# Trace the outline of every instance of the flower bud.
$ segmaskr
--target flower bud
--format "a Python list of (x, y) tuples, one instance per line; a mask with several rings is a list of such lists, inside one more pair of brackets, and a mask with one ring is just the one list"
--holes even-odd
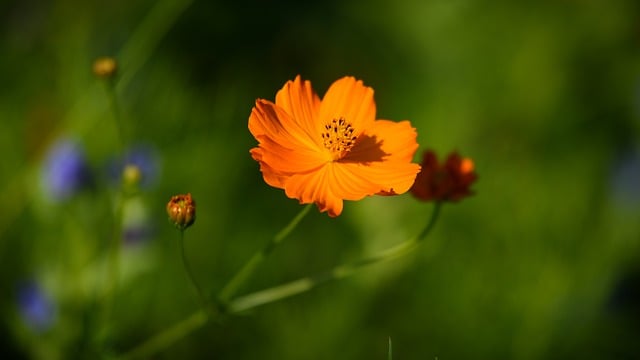
[(138, 186), (141, 181), (142, 177), (142, 173), (139, 167), (135, 165), (131, 164), (126, 164), (122, 172), (122, 180), (125, 186), (134, 187)]
[(117, 71), (117, 64), (116, 60), (110, 57), (102, 57), (95, 60), (93, 64), (93, 71), (96, 76), (100, 78), (108, 79), (114, 77)]
[(179, 230), (184, 230), (193, 224), (195, 220), (196, 212), (195, 202), (190, 193), (183, 195), (178, 195), (172, 196), (166, 207), (169, 219)]
[(463, 158), (456, 152), (450, 153), (444, 163), (439, 162), (434, 151), (429, 150), (424, 152), (421, 168), (410, 191), (418, 199), (424, 201), (445, 201), (456, 202), (465, 197), (471, 196), (473, 192), (470, 188), (473, 183), (477, 180), (474, 163), (470, 158)]

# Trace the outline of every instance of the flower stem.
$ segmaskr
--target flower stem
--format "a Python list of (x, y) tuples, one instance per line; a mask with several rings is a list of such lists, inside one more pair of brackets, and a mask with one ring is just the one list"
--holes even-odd
[(111, 315), (118, 286), (120, 274), (122, 244), (123, 212), (125, 203), (129, 198), (123, 189), (119, 190), (112, 201), (113, 211), (113, 227), (107, 255), (107, 270), (105, 285), (102, 290), (101, 297), (101, 312), (100, 323), (102, 327), (97, 338), (102, 339), (108, 334)]
[(165, 348), (199, 328), (205, 324), (209, 318), (207, 314), (204, 310), (200, 310), (195, 312), (187, 318), (169, 328), (143, 343), (133, 349), (122, 356), (116, 358), (122, 360), (148, 358), (153, 354)]
[(180, 230), (180, 234), (178, 243), (179, 251), (181, 255), (182, 264), (184, 269), (186, 278), (190, 284), (201, 307), (206, 310), (208, 309), (208, 302), (205, 297), (203, 293), (201, 288), (196, 281), (188, 261), (185, 254), (184, 241), (184, 230)]
[(229, 281), (222, 289), (218, 297), (219, 301), (223, 304), (226, 304), (235, 294), (243, 283), (247, 281), (250, 276), (255, 270), (258, 265), (290, 234), (309, 211), (313, 204), (308, 204), (292, 219), (290, 223), (286, 226), (272, 238), (270, 242), (266, 244), (262, 250), (254, 254), (248, 261)]
[[(230, 314), (244, 311), (308, 291), (325, 282), (345, 277), (352, 274), (368, 265), (388, 261), (407, 254), (416, 247), (429, 233), (435, 224), (440, 212), (441, 203), (436, 203), (430, 219), (427, 225), (417, 236), (380, 253), (349, 264), (338, 266), (330, 271), (316, 276), (304, 278), (238, 298), (230, 302), (226, 312)], [(184, 320), (167, 329), (117, 359), (123, 359), (147, 358), (151, 355), (169, 346), (204, 325), (207, 321), (221, 315), (220, 312), (209, 318), (204, 310), (199, 310)], [(286, 227), (274, 239), (279, 238), (279, 235), (286, 236), (302, 218), (306, 212), (307, 207)]]
[(371, 256), (350, 263), (337, 266), (327, 272), (297, 280), (253, 293), (233, 300), (229, 305), (229, 313), (235, 313), (240, 312), (296, 295), (310, 290), (326, 282), (343, 278), (353, 274), (367, 266), (392, 260), (405, 255), (414, 250), (432, 229), (439, 215), (441, 204), (436, 203), (430, 219), (428, 223), (425, 227), (417, 236)]
[(109, 269), (107, 285), (105, 289), (105, 307), (108, 315), (111, 306), (111, 302), (117, 287), (119, 275), (120, 258), (122, 239), (122, 220), (124, 197), (120, 199), (116, 199), (114, 215), (114, 226), (109, 253)]
[(109, 79), (104, 79), (103, 83), (106, 91), (109, 103), (110, 108), (113, 115), (114, 125), (116, 128), (116, 133), (118, 140), (119, 153), (122, 153), (126, 147), (128, 142), (128, 135), (125, 127), (126, 125), (124, 120), (117, 93), (116, 88), (116, 78), (107, 78)]

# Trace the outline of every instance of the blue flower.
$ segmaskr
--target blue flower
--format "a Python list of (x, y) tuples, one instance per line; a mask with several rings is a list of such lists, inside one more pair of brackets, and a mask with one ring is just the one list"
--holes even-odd
[(43, 332), (51, 328), (56, 319), (56, 308), (53, 301), (34, 280), (19, 285), (17, 295), (17, 303), (20, 315), (26, 325), (33, 330), (39, 332)]
[(84, 188), (91, 184), (92, 176), (86, 160), (84, 150), (78, 142), (66, 138), (62, 138), (55, 142), (49, 151), (45, 160), (43, 170), (43, 185), (47, 196), (54, 201), (64, 201), (71, 197)]

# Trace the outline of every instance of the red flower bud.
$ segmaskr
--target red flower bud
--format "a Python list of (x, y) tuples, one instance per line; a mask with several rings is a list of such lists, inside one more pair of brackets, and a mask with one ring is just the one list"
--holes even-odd
[(183, 195), (178, 195), (172, 196), (166, 207), (169, 219), (179, 230), (184, 230), (190, 226), (195, 222), (196, 212), (196, 205), (190, 193)]
[(454, 152), (449, 155), (444, 163), (439, 163), (434, 152), (430, 150), (424, 152), (421, 171), (417, 176), (413, 185), (410, 191), (416, 198), (425, 201), (446, 201), (455, 202), (473, 194), (469, 187), (477, 180), (477, 175), (474, 170), (474, 164), (471, 159), (461, 157), (458, 153)]

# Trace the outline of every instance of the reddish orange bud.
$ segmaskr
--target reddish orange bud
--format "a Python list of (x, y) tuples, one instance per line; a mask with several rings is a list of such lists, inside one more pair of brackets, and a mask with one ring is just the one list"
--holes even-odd
[(472, 195), (474, 193), (468, 188), (477, 180), (477, 175), (474, 171), (474, 164), (472, 160), (468, 158), (463, 158), (456, 152), (450, 153), (444, 164), (439, 164), (434, 151), (428, 150), (423, 153), (423, 160), (421, 164), (422, 169), (416, 177), (415, 181), (410, 191), (417, 198), (424, 201), (448, 201), (455, 202), (465, 197)]
[(183, 195), (178, 195), (172, 196), (166, 207), (169, 219), (179, 230), (184, 230), (190, 226), (195, 222), (196, 210), (195, 202), (190, 193)]

